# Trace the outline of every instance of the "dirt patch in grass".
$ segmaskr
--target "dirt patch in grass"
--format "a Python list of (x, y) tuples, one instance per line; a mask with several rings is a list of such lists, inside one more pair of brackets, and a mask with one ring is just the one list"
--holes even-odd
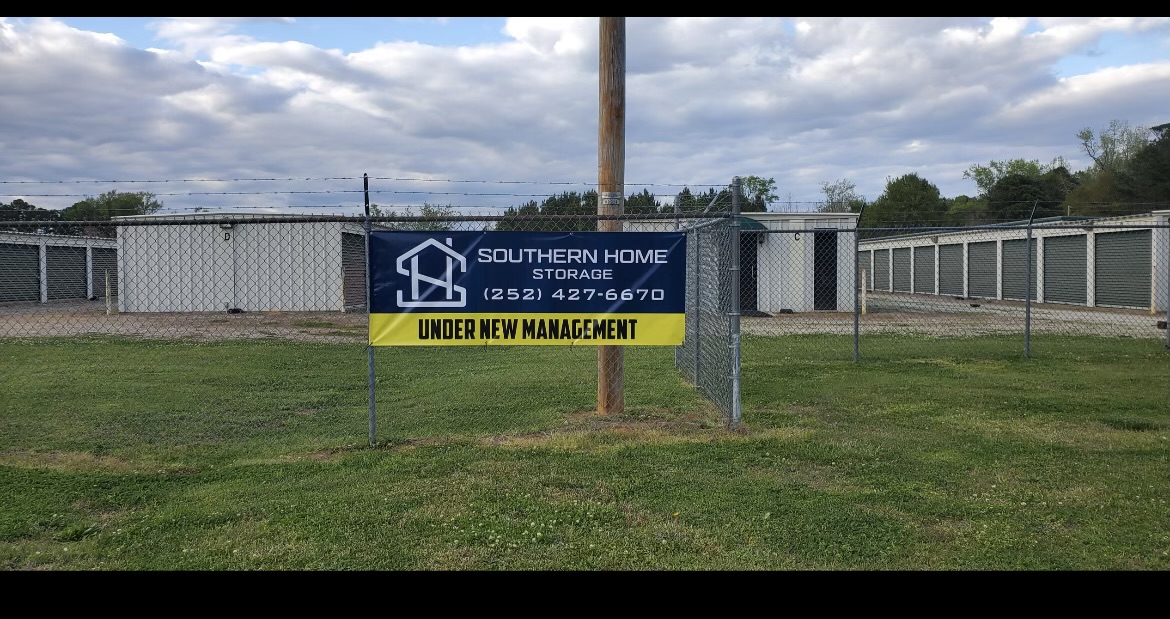
[(155, 472), (160, 470), (158, 464), (131, 461), (114, 456), (98, 455), (88, 452), (65, 452), (57, 451), (43, 452), (21, 451), (0, 451), (0, 464), (16, 467), (32, 469), (46, 469), (64, 472), (77, 472), (82, 471), (93, 472), (126, 473)]

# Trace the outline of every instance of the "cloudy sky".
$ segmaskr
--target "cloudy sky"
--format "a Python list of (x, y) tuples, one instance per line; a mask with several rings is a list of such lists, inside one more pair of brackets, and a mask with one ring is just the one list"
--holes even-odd
[[(104, 191), (150, 191), (174, 211), (202, 207), (360, 206), (361, 175), (369, 174), (374, 203), (509, 206), (568, 190), (592, 189), (597, 181), (598, 18), (10, 18), (0, 21), (0, 202), (20, 198), (39, 206), (58, 209)], [(885, 18), (687, 18), (627, 18), (626, 193), (647, 189), (666, 202), (684, 185), (700, 190), (727, 184), (735, 174), (775, 178), (780, 201), (773, 209), (814, 207), (824, 182), (847, 180), (869, 201), (879, 197), (888, 180), (912, 172), (935, 184), (946, 198), (978, 192), (961, 174), (972, 165), (1006, 159), (1067, 160), (1075, 171), (1089, 165), (1075, 135), (1083, 128), (1105, 129), (1113, 119), (1144, 127), (1170, 122), (1170, 17), (1027, 18), (909, 17)]]

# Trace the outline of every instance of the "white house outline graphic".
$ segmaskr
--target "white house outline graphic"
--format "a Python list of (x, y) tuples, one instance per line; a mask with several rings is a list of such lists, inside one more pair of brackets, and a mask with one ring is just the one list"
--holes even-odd
[[(397, 306), (402, 307), (466, 307), (466, 288), (454, 284), (453, 270), (454, 262), (458, 260), (460, 272), (466, 272), (466, 258), (451, 247), (452, 239), (447, 237), (445, 245), (433, 238), (420, 243), (399, 257), (396, 262), (397, 273), (410, 277), (411, 285), (411, 301), (404, 300), (402, 289), (397, 290)], [(419, 272), (418, 261), (418, 253), (429, 247), (436, 247), (447, 254), (445, 279), (437, 279), (426, 276)], [(442, 287), (445, 291), (446, 300), (434, 301), (419, 301), (419, 281)], [(403, 267), (408, 258), (411, 264), (409, 270)]]

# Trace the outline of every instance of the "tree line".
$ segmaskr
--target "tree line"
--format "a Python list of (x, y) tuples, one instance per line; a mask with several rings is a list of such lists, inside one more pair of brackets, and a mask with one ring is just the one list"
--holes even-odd
[[(158, 212), (164, 205), (151, 192), (120, 192), (114, 190), (95, 196), (90, 196), (64, 209), (47, 209), (35, 206), (21, 199), (15, 199), (10, 203), (0, 202), (0, 222), (53, 222), (52, 232), (56, 234), (80, 235), (113, 238), (117, 234), (112, 226), (73, 224), (69, 222), (85, 222), (106, 221), (118, 216), (146, 215)], [(28, 226), (8, 226), (9, 231), (28, 232), (34, 228)]]
[(862, 227), (956, 226), (983, 225), (1055, 217), (1105, 217), (1135, 214), (1170, 208), (1170, 123), (1149, 127), (1130, 127), (1127, 122), (1115, 120), (1099, 133), (1087, 127), (1076, 134), (1081, 149), (1093, 162), (1083, 170), (1071, 171), (1066, 161), (1059, 157), (1046, 164), (1036, 160), (1012, 159), (972, 165), (964, 171), (963, 178), (973, 181), (979, 190), (975, 196), (942, 197), (935, 185), (915, 173), (888, 180), (884, 192), (870, 204), (861, 199), (850, 204), (849, 211), (858, 212), (864, 206)]

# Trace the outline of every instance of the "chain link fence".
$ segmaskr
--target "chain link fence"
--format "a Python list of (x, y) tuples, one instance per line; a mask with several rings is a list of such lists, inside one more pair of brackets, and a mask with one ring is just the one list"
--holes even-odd
[(1170, 261), (1166, 211), (1145, 216), (1103, 220), (1072, 220), (984, 226), (913, 228), (855, 228), (856, 215), (833, 213), (778, 216), (759, 214), (759, 227), (742, 231), (742, 307), (744, 336), (853, 335), (854, 355), (864, 351), (865, 337), (882, 334), (927, 337), (1019, 336), (1019, 351), (1028, 354), (1032, 336), (1057, 335), (1152, 338), (1167, 338), (1167, 265)]
[(732, 269), (731, 237), (732, 228), (730, 219), (718, 219), (695, 224), (687, 229), (686, 320), (686, 333), (683, 345), (675, 349), (675, 367), (716, 405), (728, 420), (732, 415), (734, 393), (731, 384), (733, 353), (731, 349), (729, 314), (733, 311), (731, 283)]
[(907, 333), (935, 336), (1021, 335), (1022, 351), (1029, 354), (1032, 335), (1080, 335), (1114, 337), (1165, 338), (1167, 313), (1166, 276), (1170, 255), (1165, 214), (1101, 220), (1058, 220), (1026, 224), (934, 229), (867, 229), (857, 251), (858, 273), (864, 273), (862, 323), (865, 333)]
[[(661, 374), (671, 355), (627, 346), (619, 376), (600, 376), (597, 346), (443, 348), (439, 347), (381, 348), (376, 355), (368, 346), (366, 230), (445, 230), (592, 231), (603, 221), (619, 221), (624, 231), (681, 231), (686, 237), (685, 340), (673, 352), (673, 367), (713, 403), (729, 427), (739, 423), (741, 329), (743, 338), (829, 337), (820, 346), (860, 360), (887, 335), (922, 338), (1007, 336), (1004, 345), (1029, 356), (1050, 336), (1167, 338), (1170, 210), (1110, 219), (1056, 218), (1021, 224), (917, 228), (859, 228), (853, 213), (738, 213), (738, 185), (731, 183), (732, 205), (665, 214), (659, 208), (608, 217), (581, 210), (555, 214), (516, 211), (434, 216), (328, 216), (215, 213), (133, 216), (105, 222), (0, 222), (0, 338), (70, 338), (119, 337), (190, 342), (257, 342), (311, 346), (350, 345), (357, 373), (344, 398), (348, 406), (364, 407), (366, 356), (380, 365), (378, 399), (386, 413), (380, 436), (404, 436), (426, 431), (490, 431), (501, 417), (517, 415), (513, 405), (491, 403), (492, 390), (511, 389), (532, 410), (592, 411), (599, 383), (624, 382), (625, 367)], [(662, 395), (627, 382), (627, 406), (652, 410)], [(462, 377), (465, 396), (451, 397), (434, 368)], [(431, 399), (423, 405), (411, 400), (419, 393), (403, 386), (424, 385)], [(408, 421), (411, 415), (432, 416), (426, 428)], [(176, 378), (160, 376), (157, 384), (168, 386)]]
[[(616, 221), (625, 232), (680, 230), (702, 225), (710, 251), (695, 249), (694, 258), (717, 269), (727, 260), (728, 226), (724, 214), (640, 212), (606, 217), (582, 211), (556, 214), (481, 211), (477, 214), (358, 216), (263, 215), (224, 213), (129, 216), (107, 221), (69, 222), (3, 222), (0, 226), (0, 338), (39, 338), (96, 341), (112, 338), (212, 345), (246, 342), (289, 351), (289, 355), (311, 356), (322, 350), (346, 349), (346, 364), (353, 363), (353, 387), (334, 394), (349, 407), (362, 407), (367, 379), (378, 405), (370, 410), (370, 442), (433, 432), (487, 432), (510, 425), (503, 418), (538, 418), (538, 413), (513, 410), (517, 401), (535, 411), (557, 410), (561, 415), (594, 410), (601, 383), (621, 385), (629, 410), (656, 409), (660, 395), (633, 381), (625, 388), (625, 374), (672, 376), (670, 348), (621, 346), (617, 363), (599, 363), (599, 346), (368, 347), (367, 231), (595, 231), (603, 221)], [(715, 294), (688, 284), (688, 294), (696, 294), (708, 324), (694, 337), (710, 361), (698, 367), (702, 376), (726, 372), (729, 352), (726, 343), (727, 290)], [(183, 391), (185, 378), (144, 372), (135, 379), (161, 390)], [(704, 390), (724, 410), (730, 394)], [(508, 390), (511, 397), (490, 403), (495, 390)], [(427, 424), (409, 421), (420, 415), (428, 417)], [(176, 359), (188, 349), (169, 349)]]

